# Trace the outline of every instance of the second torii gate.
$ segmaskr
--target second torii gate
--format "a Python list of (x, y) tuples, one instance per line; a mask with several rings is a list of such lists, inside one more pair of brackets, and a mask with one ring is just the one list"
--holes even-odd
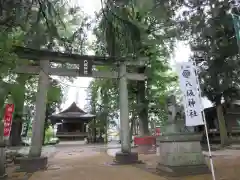
[[(126, 68), (128, 65), (135, 66), (144, 66), (146, 59), (142, 59), (141, 61), (127, 61), (127, 58), (105, 57), (90, 56), (74, 54), (69, 54), (44, 50), (37, 50), (21, 47), (15, 47), (15, 53), (21, 58), (28, 59), (34, 61), (34, 65), (30, 65), (18, 66), (15, 71), (16, 73), (39, 74), (38, 88), (36, 98), (36, 111), (33, 126), (33, 133), (31, 142), (32, 142), (28, 158), (24, 159), (21, 159), (23, 168), (28, 171), (32, 168), (32, 171), (45, 168), (47, 164), (47, 157), (41, 157), (42, 141), (43, 135), (47, 92), (49, 81), (49, 75), (80, 77), (107, 78), (119, 78), (120, 111), (121, 147), (121, 152), (116, 154), (116, 161), (120, 163), (134, 163), (138, 161), (138, 154), (131, 152), (131, 146), (129, 134), (129, 120), (128, 99), (127, 80), (133, 80), (142, 81), (146, 79), (145, 74), (133, 73), (128, 73)], [(116, 66), (119, 68), (119, 72), (113, 71), (103, 72), (105, 71), (97, 71), (95, 67), (99, 65), (104, 66)], [(54, 63), (66, 63), (79, 65), (79, 68), (54, 67)], [(31, 161), (30, 165), (27, 164)]]

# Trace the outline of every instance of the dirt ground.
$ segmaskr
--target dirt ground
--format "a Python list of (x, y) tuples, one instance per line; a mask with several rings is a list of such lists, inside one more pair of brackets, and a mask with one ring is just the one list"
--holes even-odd
[[(45, 179), (58, 180), (64, 180), (68, 179), (75, 180), (120, 180), (124, 179), (125, 180), (212, 180), (211, 174), (185, 177), (181, 177), (175, 178), (164, 177), (156, 173), (155, 168), (157, 164), (157, 157), (155, 154), (149, 155), (140, 155), (139, 159), (145, 163), (138, 165), (127, 165), (123, 166), (117, 165), (113, 165), (113, 157), (109, 156), (104, 152), (91, 151), (87, 149), (81, 150), (74, 150), (63, 152), (59, 152), (55, 154), (53, 158), (49, 158), (49, 168), (45, 171), (37, 172), (31, 175), (27, 174), (23, 172), (12, 173), (8, 171), (11, 176), (10, 180), (41, 180)], [(240, 180), (240, 150), (232, 151), (233, 150), (228, 151), (219, 151), (215, 153), (214, 162), (216, 174), (216, 180)], [(12, 171), (13, 167), (7, 169)], [(206, 159), (207, 163), (208, 161), (207, 157)]]
[[(57, 156), (50, 161), (50, 165), (47, 171), (34, 173), (30, 178), (30, 180), (50, 179), (53, 180), (64, 180), (68, 179), (75, 180), (81, 179), (82, 180), (123, 180), (163, 180), (212, 180), (211, 175), (204, 175), (184, 177), (174, 178), (169, 178), (157, 175), (154, 173), (149, 172), (149, 169), (155, 169), (157, 161), (156, 155), (140, 155), (140, 159), (145, 163), (145, 168), (140, 168), (137, 166), (126, 166), (112, 165), (113, 159), (104, 153), (96, 153), (89, 156), (78, 156), (73, 155), (67, 158), (56, 158)], [(240, 156), (219, 156), (214, 158), (214, 162), (215, 166), (217, 180), (239, 180), (240, 174)], [(61, 157), (61, 155), (58, 156)]]
[(240, 156), (234, 157), (236, 156), (219, 156), (214, 158), (214, 164), (216, 168), (216, 175), (217, 179), (222, 180), (239, 180), (240, 178)]
[(65, 179), (77, 180), (81, 179), (82, 180), (123, 180), (121, 179), (128, 180), (165, 180), (165, 179), (132, 166), (120, 166), (112, 165), (112, 158), (104, 153), (99, 153), (92, 156), (85, 157), (81, 157), (68, 159), (61, 159), (61, 161), (53, 160), (50, 166), (48, 170), (44, 172), (38, 172), (33, 174), (30, 180), (40, 180), (44, 179), (59, 180), (67, 180)]
[[(219, 180), (239, 180), (240, 178), (240, 152), (239, 150), (239, 155), (229, 156), (223, 156), (223, 155), (215, 157), (213, 159), (215, 170), (216, 179)], [(153, 169), (155, 168), (157, 164), (157, 160), (156, 155), (144, 155), (140, 158), (146, 163), (147, 169)], [(211, 175), (199, 175), (197, 176), (182, 177), (176, 178), (169, 178), (167, 179), (180, 180), (212, 180), (212, 179)], [(209, 160), (210, 159), (206, 158), (209, 168), (210, 168)]]

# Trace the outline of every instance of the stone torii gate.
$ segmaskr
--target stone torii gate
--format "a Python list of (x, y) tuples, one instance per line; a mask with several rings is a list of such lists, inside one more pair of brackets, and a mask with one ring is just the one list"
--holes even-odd
[[(145, 74), (133, 73), (128, 73), (126, 68), (128, 65), (133, 66), (144, 66), (146, 58), (139, 61), (126, 61), (127, 58), (105, 57), (92, 56), (54, 52), (46, 50), (37, 50), (21, 47), (16, 47), (14, 52), (21, 58), (32, 60), (34, 61), (34, 65), (17, 66), (15, 73), (39, 74), (38, 90), (36, 96), (36, 108), (35, 119), (33, 123), (33, 133), (31, 142), (32, 142), (28, 158), (21, 159), (20, 166), (27, 171), (34, 171), (45, 168), (47, 164), (47, 157), (41, 157), (42, 141), (44, 128), (44, 124), (46, 105), (46, 99), (49, 80), (49, 75), (77, 77), (109, 78), (119, 78), (120, 106), (120, 111), (121, 147), (121, 152), (116, 154), (116, 161), (119, 163), (134, 163), (138, 161), (138, 154), (131, 152), (131, 146), (129, 134), (129, 120), (128, 99), (127, 80), (133, 80), (142, 81), (146, 79)], [(119, 68), (119, 72), (113, 71), (103, 72), (105, 71), (98, 71), (93, 67), (98, 65), (115, 67)], [(66, 63), (79, 65), (79, 68), (72, 69), (64, 67), (53, 67), (53, 63)]]

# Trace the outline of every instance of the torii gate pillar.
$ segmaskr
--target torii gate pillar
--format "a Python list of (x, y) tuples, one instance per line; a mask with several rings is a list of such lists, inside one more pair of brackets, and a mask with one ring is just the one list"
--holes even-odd
[(36, 108), (35, 117), (33, 122), (33, 126), (31, 143), (31, 147), (29, 152), (29, 156), (32, 157), (39, 157), (41, 156), (42, 144), (45, 120), (46, 105), (48, 88), (49, 84), (48, 70), (49, 68), (49, 61), (47, 60), (42, 60), (41, 62), (40, 60), (40, 65), (41, 69), (39, 75), (39, 79), (37, 92), (36, 97)]
[(42, 148), (42, 144), (45, 120), (46, 103), (47, 99), (47, 95), (49, 83), (48, 70), (49, 72), (49, 60), (41, 60), (40, 63), (40, 69), (38, 85), (36, 96), (36, 104), (35, 117), (33, 123), (32, 136), (31, 140), (31, 144), (28, 158), (20, 158), (19, 160), (20, 164), (20, 168), (27, 172), (32, 172), (45, 169), (47, 166), (48, 160), (47, 162), (47, 157), (42, 157), (41, 154)]
[(136, 153), (131, 152), (131, 145), (129, 121), (128, 94), (127, 81), (126, 72), (127, 74), (126, 68), (126, 64), (123, 62), (122, 61), (120, 65), (120, 69), (119, 78), (120, 78), (119, 82), (119, 86), (120, 106), (120, 130), (121, 148), (121, 152), (116, 153), (115, 159), (117, 163), (122, 164), (130, 164), (138, 162), (138, 154)]

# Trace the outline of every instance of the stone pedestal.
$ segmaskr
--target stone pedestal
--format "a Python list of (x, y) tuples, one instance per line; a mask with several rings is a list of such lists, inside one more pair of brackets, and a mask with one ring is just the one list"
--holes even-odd
[(45, 170), (47, 167), (48, 162), (48, 158), (46, 157), (21, 157), (16, 159), (18, 160), (18, 161), (20, 165), (20, 169), (26, 172), (30, 172), (29, 173), (41, 170)]
[(118, 164), (134, 164), (139, 162), (138, 157), (138, 153), (134, 152), (126, 153), (121, 152), (117, 152), (115, 156), (115, 162)]
[(154, 145), (139, 145), (136, 147), (136, 151), (140, 154), (156, 154), (156, 146)]
[(173, 134), (166, 134), (157, 138), (157, 145), (159, 146), (157, 152), (159, 159), (157, 167), (157, 170), (164, 174), (168, 176), (183, 176), (199, 174), (207, 174), (211, 172), (205, 162), (205, 159), (203, 155), (200, 143), (201, 135), (193, 133), (175, 133)]

